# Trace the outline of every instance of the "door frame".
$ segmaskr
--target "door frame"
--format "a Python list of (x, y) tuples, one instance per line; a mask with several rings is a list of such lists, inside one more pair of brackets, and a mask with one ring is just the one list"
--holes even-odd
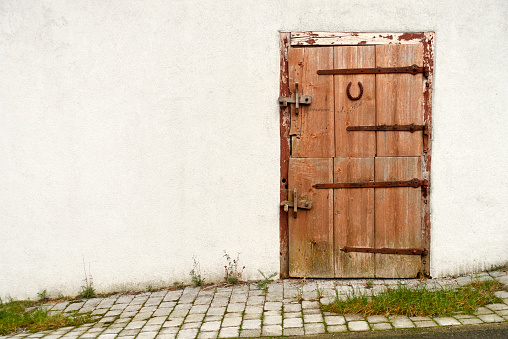
[[(325, 46), (358, 45), (407, 44), (422, 44), (424, 49), (424, 67), (428, 67), (429, 72), (424, 89), (424, 100), (423, 104), (424, 122), (427, 126), (426, 145), (426, 151), (424, 150), (422, 162), (422, 179), (429, 180), (429, 185), (426, 190), (422, 190), (422, 220), (423, 224), (422, 233), (423, 245), (425, 249), (430, 249), (430, 204), (432, 132), (432, 91), (434, 64), (434, 32), (398, 33), (380, 33), (350, 32), (340, 33), (307, 31), (303, 32), (279, 31), (280, 61), (280, 96), (290, 97), (289, 82), (288, 55), (291, 46)], [(289, 106), (280, 105), (280, 201), (288, 200), (288, 193), (287, 186), (290, 152), (290, 115)], [(289, 241), (288, 214), (280, 207), (280, 278), (289, 278)], [(430, 250), (428, 254), (422, 258), (422, 271), (425, 276), (430, 276)]]

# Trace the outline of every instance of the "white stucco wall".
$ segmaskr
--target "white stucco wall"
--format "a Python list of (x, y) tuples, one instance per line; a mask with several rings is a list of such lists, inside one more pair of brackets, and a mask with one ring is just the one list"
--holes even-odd
[(193, 256), (199, 261), (203, 275), (210, 281), (223, 275), (223, 251), (239, 256), (247, 278), (258, 278), (258, 269), (268, 273), (279, 270), (279, 134), (278, 105), (279, 59), (278, 30), (295, 31), (436, 32), (435, 75), (433, 112), (434, 126), (431, 205), (432, 217), (431, 272), (435, 276), (475, 271), (508, 261), (508, 170), (506, 128), (508, 124), (508, 78), (505, 69), (508, 1), (478, 1), (310, 0), (272, 1), (135, 1), (38, 1), (2, 0), (0, 10), (0, 297), (31, 298), (44, 289), (51, 293), (76, 294), (83, 283), (83, 260), (90, 268), (95, 287), (101, 291), (162, 285), (189, 279)]

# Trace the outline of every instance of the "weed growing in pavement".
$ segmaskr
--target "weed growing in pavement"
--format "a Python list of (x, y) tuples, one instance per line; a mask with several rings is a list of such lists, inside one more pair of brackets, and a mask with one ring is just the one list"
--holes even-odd
[(148, 293), (149, 292), (152, 292), (153, 290), (153, 286), (152, 285), (148, 285), (146, 289)]
[(47, 295), (47, 292), (48, 291), (44, 290), (39, 293), (37, 293), (39, 302), (44, 302), (50, 299), (48, 297)]
[(59, 313), (54, 314), (44, 307), (39, 306), (29, 309), (27, 308), (34, 304), (30, 301), (17, 301), (11, 300), (4, 303), (0, 297), (0, 336), (23, 329), (31, 331), (38, 331), (51, 329), (66, 326), (76, 326), (95, 321), (89, 314), (82, 315), (76, 315), (70, 316)]
[(236, 259), (232, 259), (226, 251), (225, 249), (224, 251), (224, 256), (227, 260), (228, 264), (224, 266), (225, 270), (225, 276), (224, 278), (227, 283), (232, 284), (236, 284), (240, 282), (242, 277), (243, 271), (245, 269), (245, 265), (243, 267), (239, 265), (239, 252)]
[(185, 286), (183, 282), (179, 281), (175, 281), (173, 284), (173, 287), (177, 289), (183, 289)]
[(197, 287), (203, 287), (205, 279), (201, 277), (200, 265), (194, 256), (193, 260), (194, 264), (193, 263), (193, 268), (190, 272), (191, 279), (194, 286)]
[(456, 288), (450, 287), (439, 290), (430, 291), (423, 286), (413, 288), (400, 284), (395, 288), (390, 288), (386, 291), (374, 296), (360, 295), (354, 293), (347, 295), (345, 300), (338, 298), (332, 303), (322, 307), (324, 311), (335, 312), (345, 314), (354, 314), (359, 313), (365, 316), (377, 314), (415, 316), (427, 316), (450, 315), (460, 313), (471, 314), (480, 306), (491, 303), (501, 302), (501, 299), (494, 296), (493, 292), (502, 288), (502, 284), (494, 280), (488, 281), (475, 281), (465, 286)]
[(257, 286), (258, 288), (262, 289), (264, 293), (267, 293), (268, 291), (268, 284), (272, 282), (274, 277), (278, 274), (275, 272), (270, 275), (267, 277), (262, 271), (258, 269), (258, 272), (262, 275), (264, 279), (260, 281), (258, 281)]
[(373, 279), (368, 279), (365, 284), (365, 286), (368, 290), (369, 289), (373, 288), (374, 284)]
[(303, 291), (302, 287), (296, 287), (296, 295), (295, 293), (293, 302), (294, 301), (301, 303), (304, 299), (303, 298)]
[(83, 257), (83, 264), (85, 277), (83, 286), (81, 286), (81, 292), (79, 296), (79, 297), (88, 299), (94, 297), (95, 295), (95, 290), (93, 287), (93, 279), (90, 273), (90, 263), (89, 266), (88, 275), (86, 271), (86, 266)]

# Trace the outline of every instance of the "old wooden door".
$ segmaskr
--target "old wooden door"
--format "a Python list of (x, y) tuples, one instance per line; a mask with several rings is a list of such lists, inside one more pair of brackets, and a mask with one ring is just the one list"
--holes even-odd
[[(289, 135), (290, 151), (287, 180), (288, 204), (287, 202), (289, 275), (295, 277), (365, 277), (398, 278), (414, 277), (427, 271), (428, 241), (427, 209), (428, 175), (427, 168), (429, 121), (425, 119), (426, 92), (429, 85), (429, 68), (424, 59), (424, 43), (397, 43), (332, 46), (305, 45), (288, 47), (288, 84), (291, 97), (310, 96), (310, 104), (289, 105), (290, 118)], [(414, 74), (406, 73), (400, 68), (412, 66), (421, 71)], [(355, 74), (344, 74), (348, 70)]]

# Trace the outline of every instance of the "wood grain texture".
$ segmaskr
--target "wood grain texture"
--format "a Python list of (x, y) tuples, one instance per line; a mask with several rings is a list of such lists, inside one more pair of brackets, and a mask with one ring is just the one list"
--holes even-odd
[[(353, 125), (375, 125), (376, 121), (376, 112), (375, 102), (376, 98), (375, 75), (334, 75), (335, 95), (335, 148), (336, 157), (373, 157), (376, 153), (376, 132), (353, 132), (345, 131), (347, 127)], [(358, 68), (375, 67), (375, 46), (345, 46), (341, 47), (334, 47), (334, 68)], [(358, 82), (361, 82), (364, 90), (363, 95), (359, 100), (355, 101), (350, 100), (347, 96), (346, 91), (349, 82), (352, 82), (351, 91), (351, 95), (355, 96), (359, 93)]]
[(419, 32), (409, 33), (376, 33), (354, 32), (347, 32), (339, 33), (325, 32), (307, 31), (305, 32), (291, 32), (291, 45), (296, 46), (334, 46), (345, 45), (386, 44), (419, 44), (425, 37), (424, 33)]
[[(376, 103), (377, 118), (376, 125), (407, 125), (412, 124), (423, 125), (423, 74), (414, 75), (408, 74), (377, 74), (376, 83), (377, 98)], [(377, 131), (377, 156), (410, 156), (423, 155), (423, 132), (403, 132)], [(423, 67), (423, 44), (414, 45), (384, 45), (376, 46), (376, 67), (396, 67), (416, 64)]]
[(315, 189), (311, 186), (317, 182), (331, 183), (333, 179), (333, 158), (291, 158), (289, 169), (289, 187), (290, 201), (294, 199), (292, 190), (296, 187), (299, 200), (304, 199), (313, 201), (313, 207), (309, 210), (298, 210), (297, 218), (293, 218), (293, 211), (289, 209), (289, 272), (291, 277), (315, 277), (330, 278), (334, 276), (333, 257), (333, 189)]
[[(353, 278), (374, 277), (374, 254), (368, 253), (346, 253), (339, 250), (345, 246), (362, 247), (374, 247), (375, 243), (374, 235), (374, 188), (362, 188), (360, 189), (334, 189), (334, 231), (335, 277), (344, 278)], [(334, 158), (334, 182), (357, 182), (374, 180), (374, 157), (368, 158)]]
[[(298, 118), (294, 113), (294, 105), (291, 106), (292, 114), (291, 118), (299, 119), (301, 126), (300, 133), (300, 137), (292, 137), (292, 157), (333, 157), (335, 153), (334, 140), (334, 109), (333, 76), (329, 75), (325, 76), (317, 75), (317, 70), (323, 68), (327, 69), (333, 67), (333, 48), (327, 47), (318, 47), (316, 48), (303, 48), (303, 61), (299, 69), (301, 73), (294, 76), (290, 74), (290, 79), (298, 80), (300, 85), (300, 95), (310, 95), (312, 98), (312, 105), (301, 105)], [(297, 66), (292, 66), (293, 60), (290, 52), (290, 71)], [(294, 92), (294, 86), (291, 91)]]
[[(405, 187), (398, 188), (375, 188), (375, 248), (422, 248), (421, 188)], [(375, 181), (383, 181), (409, 180), (421, 177), (421, 157), (376, 157), (375, 162)], [(376, 278), (407, 278), (416, 277), (421, 268), (421, 257), (411, 255), (375, 254), (376, 268)]]

